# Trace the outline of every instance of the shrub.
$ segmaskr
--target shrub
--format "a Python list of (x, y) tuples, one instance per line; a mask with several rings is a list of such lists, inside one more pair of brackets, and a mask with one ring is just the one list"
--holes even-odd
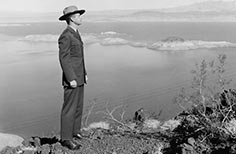
[(173, 138), (175, 146), (182, 145), (183, 143), (187, 143), (187, 139), (191, 137), (195, 139), (198, 146), (195, 146), (194, 149), (198, 153), (210, 153), (214, 151), (221, 150), (227, 150), (231, 153), (236, 152), (234, 147), (236, 134), (235, 135), (236, 126), (235, 122), (236, 112), (236, 90), (232, 89), (227, 89), (229, 86), (231, 80), (225, 79), (225, 67), (226, 55), (219, 55), (217, 61), (212, 61), (208, 63), (207, 61), (203, 60), (200, 64), (196, 64), (195, 70), (192, 70), (193, 78), (191, 88), (187, 90), (183, 88), (179, 94), (175, 99), (175, 102), (179, 104), (185, 111), (176, 118), (181, 118), (181, 125), (177, 127), (174, 131), (176, 132), (175, 136), (179, 139), (177, 141)]

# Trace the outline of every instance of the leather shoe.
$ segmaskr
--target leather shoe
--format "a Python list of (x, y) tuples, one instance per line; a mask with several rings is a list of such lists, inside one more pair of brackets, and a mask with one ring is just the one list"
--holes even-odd
[(71, 150), (79, 150), (81, 146), (82, 145), (77, 144), (70, 140), (63, 140), (61, 143), (62, 146), (66, 147)]
[(81, 140), (83, 138), (81, 134), (78, 133), (78, 134), (73, 135), (74, 138), (78, 140)]

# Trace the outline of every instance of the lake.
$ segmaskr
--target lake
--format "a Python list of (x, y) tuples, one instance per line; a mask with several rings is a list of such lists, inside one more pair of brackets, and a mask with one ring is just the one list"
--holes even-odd
[[(231, 86), (234, 87), (236, 75), (236, 53), (233, 44), (236, 43), (236, 23), (160, 23), (156, 22), (150, 23), (135, 22), (137, 23), (121, 22), (122, 23), (84, 23), (81, 27), (82, 38), (85, 43), (85, 61), (88, 74), (88, 83), (85, 88), (85, 105), (84, 112), (86, 113), (91, 104), (96, 101), (93, 114), (90, 118), (90, 122), (102, 120), (102, 115), (96, 115), (95, 112), (103, 109), (108, 101), (110, 108), (123, 104), (127, 105), (126, 112), (126, 118), (131, 118), (136, 110), (142, 107), (149, 112), (161, 113), (159, 119), (164, 120), (168, 119), (178, 114), (182, 110), (177, 104), (173, 104), (173, 100), (182, 87), (186, 87), (190, 85), (192, 78), (191, 70), (195, 68), (195, 63), (199, 63), (202, 59), (213, 60), (217, 58), (219, 54), (225, 54), (227, 57), (226, 66), (227, 70), (225, 74), (227, 78), (233, 79)], [(12, 133), (23, 136), (40, 135), (47, 135), (59, 132), (59, 120), (63, 97), (63, 90), (61, 84), (61, 71), (58, 59), (58, 53), (57, 38), (61, 32), (65, 27), (65, 23), (32, 23), (12, 25), (0, 25), (0, 69), (1, 73), (0, 82), (0, 128), (1, 132)], [(186, 40), (198, 40), (199, 44), (196, 49), (171, 50), (162, 50), (159, 48), (149, 49), (150, 45), (167, 38), (171, 36), (175, 36), (183, 38)], [(233, 45), (218, 47), (222, 41), (228, 42)], [(204, 47), (200, 42), (204, 40)], [(213, 42), (218, 42), (217, 47)]]

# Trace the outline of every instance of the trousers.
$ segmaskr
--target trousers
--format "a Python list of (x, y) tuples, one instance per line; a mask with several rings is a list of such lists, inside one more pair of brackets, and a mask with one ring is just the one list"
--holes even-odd
[(84, 95), (84, 85), (82, 85), (75, 88), (68, 87), (64, 87), (64, 101), (61, 112), (61, 132), (60, 130), (62, 140), (70, 140), (74, 137), (72, 136), (80, 133), (82, 118), (83, 111)]

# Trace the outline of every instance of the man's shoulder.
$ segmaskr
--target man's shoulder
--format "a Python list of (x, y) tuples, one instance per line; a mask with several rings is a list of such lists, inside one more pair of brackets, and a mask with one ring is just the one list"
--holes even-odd
[(71, 34), (72, 35), (70, 31), (69, 31), (67, 27), (61, 34), (59, 37), (59, 40), (63, 38), (70, 38)]
[(71, 33), (68, 29), (67, 27), (66, 29), (64, 29), (60, 36), (71, 35)]

